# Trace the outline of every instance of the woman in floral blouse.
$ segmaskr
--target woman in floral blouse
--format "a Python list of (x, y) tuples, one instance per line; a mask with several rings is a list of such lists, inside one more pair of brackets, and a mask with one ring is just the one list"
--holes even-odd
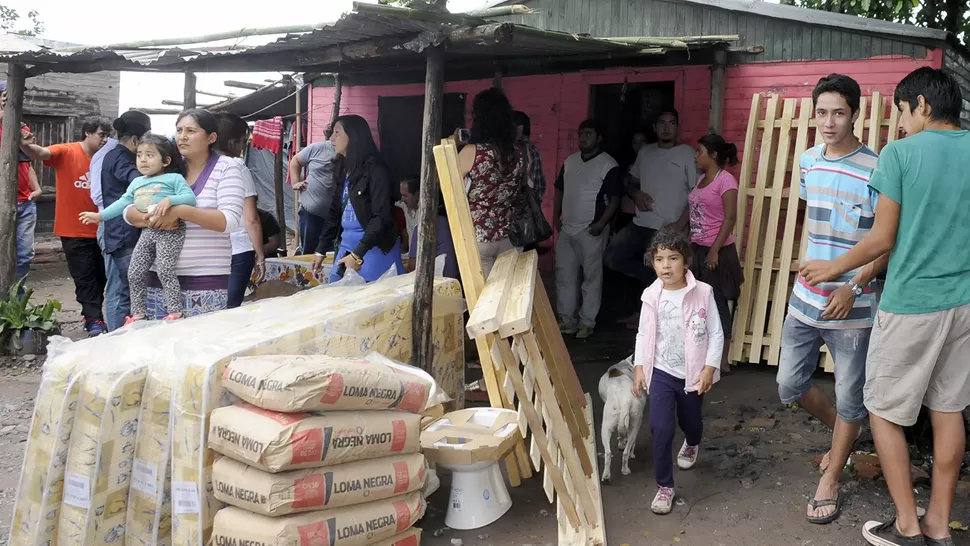
[(473, 118), (470, 143), (459, 152), (460, 169), (465, 180), (471, 214), (474, 225), (484, 273), (487, 277), (498, 255), (514, 247), (509, 240), (509, 229), (512, 218), (512, 207), (525, 174), (525, 152), (518, 143), (511, 104), (501, 90), (492, 88), (481, 92), (475, 98), (473, 104)]

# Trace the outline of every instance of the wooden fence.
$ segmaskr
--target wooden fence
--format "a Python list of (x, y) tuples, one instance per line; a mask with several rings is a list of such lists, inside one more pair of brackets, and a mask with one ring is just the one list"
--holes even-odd
[[(729, 356), (732, 362), (766, 363), (777, 366), (781, 349), (781, 334), (789, 299), (806, 245), (807, 231), (802, 229), (805, 216), (805, 203), (799, 199), (799, 157), (808, 147), (822, 143), (815, 123), (812, 98), (784, 98), (780, 96), (755, 94), (752, 101), (744, 147), (739, 185), (738, 217), (748, 221), (737, 223), (735, 234), (742, 260), (745, 281), (736, 308), (733, 336)], [(887, 143), (899, 138), (899, 112), (890, 98), (875, 93), (870, 97), (861, 97), (859, 116), (853, 129), (857, 137), (877, 152)], [(831, 371), (831, 362), (826, 353), (822, 359), (826, 370)]]

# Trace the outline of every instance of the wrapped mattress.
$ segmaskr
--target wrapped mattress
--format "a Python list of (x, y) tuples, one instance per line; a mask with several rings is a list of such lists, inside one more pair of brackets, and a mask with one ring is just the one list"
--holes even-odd
[(423, 454), (417, 453), (354, 462), (328, 467), (271, 474), (226, 457), (219, 458), (213, 466), (213, 480), (216, 498), (228, 504), (269, 516), (276, 516), (345, 506), (397, 496), (423, 489), (427, 472)]
[(10, 529), (9, 544), (13, 546), (49, 546), (57, 542), (57, 528), (64, 483), (64, 473), (82, 378), (89, 362), (88, 351), (98, 338), (76, 343), (60, 336), (51, 339), (37, 395)]
[(278, 517), (269, 517), (252, 513), (237, 507), (225, 507), (216, 515), (213, 533), (215, 546), (315, 546), (366, 546), (403, 533), (424, 515), (426, 504), (421, 492), (414, 492), (407, 495), (340, 508), (330, 509)]
[(142, 395), (148, 370), (147, 365), (131, 366), (116, 364), (91, 366), (82, 382), (65, 472), (62, 507), (59, 519), (57, 544), (61, 546), (92, 546), (108, 544), (122, 544), (124, 540), (128, 497)]

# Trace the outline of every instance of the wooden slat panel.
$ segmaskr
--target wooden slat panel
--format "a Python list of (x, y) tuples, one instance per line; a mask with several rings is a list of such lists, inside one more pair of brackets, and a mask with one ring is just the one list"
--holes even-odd
[(511, 292), (514, 271), (519, 252), (515, 248), (501, 254), (496, 260), (478, 300), (472, 309), (466, 327), (469, 336), (473, 339), (499, 330)]
[[(869, 125), (868, 146), (877, 153), (880, 151), (880, 143), (882, 139), (882, 135), (883, 117), (885, 108), (881, 94), (874, 91), (871, 101), (871, 112), (868, 125)], [(862, 118), (862, 112), (860, 112), (860, 118)]]
[[(563, 519), (561, 515), (564, 509), (561, 502), (556, 505), (560, 523), (558, 544), (574, 546), (606, 546), (607, 542), (604, 523), (586, 529), (578, 530), (562, 524)], [(598, 468), (592, 479), (587, 482), (587, 486), (594, 493), (594, 497), (600, 500), (597, 507), (599, 521), (605, 522), (602, 504), (601, 484), (598, 479), (599, 473)], [(591, 429), (593, 426), (593, 416), (590, 395), (586, 394), (586, 409), (583, 416)], [(583, 446), (594, 460), (596, 460), (596, 446), (595, 439), (589, 437)]]
[(516, 334), (532, 329), (532, 320), (534, 299), (538, 269), (538, 254), (535, 250), (519, 254), (516, 260), (508, 302), (499, 330), (499, 336), (504, 337), (510, 337)]

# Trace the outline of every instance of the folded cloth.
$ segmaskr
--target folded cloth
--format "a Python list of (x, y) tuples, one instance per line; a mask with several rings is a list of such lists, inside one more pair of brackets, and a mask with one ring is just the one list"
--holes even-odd
[(282, 118), (278, 116), (268, 120), (262, 120), (256, 121), (253, 131), (252, 144), (256, 149), (265, 149), (275, 153), (280, 153), (281, 137), (283, 129), (283, 125)]

